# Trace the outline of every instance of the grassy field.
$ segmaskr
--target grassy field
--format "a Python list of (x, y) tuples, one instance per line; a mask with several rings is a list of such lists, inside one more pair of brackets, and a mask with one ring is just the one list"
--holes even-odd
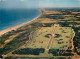
[(54, 28), (55, 38), (54, 36), (52, 44), (50, 48), (58, 49), (63, 50), (61, 49), (65, 50), (73, 48), (72, 47), (72, 38), (74, 34), (74, 32), (72, 28), (70, 27), (56, 27)]
[(31, 41), (27, 46), (27, 48), (46, 48), (47, 45), (50, 38), (51, 37), (46, 37), (47, 34), (51, 34), (53, 30), (53, 27), (43, 27), (39, 29), (34, 32), (32, 37), (33, 37)]
[[(39, 48), (52, 49), (52, 48), (56, 49), (60, 49), (63, 50), (61, 49), (66, 50), (72, 48), (72, 37), (74, 32), (71, 27), (55, 27), (55, 29), (52, 25), (52, 27), (43, 27), (37, 30), (33, 33), (32, 39), (28, 45), (27, 44), (26, 48)], [(53, 36), (54, 34), (54, 38)]]

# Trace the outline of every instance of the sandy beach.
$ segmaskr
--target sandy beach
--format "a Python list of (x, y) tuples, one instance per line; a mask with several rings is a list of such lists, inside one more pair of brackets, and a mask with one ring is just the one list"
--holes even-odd
[(24, 23), (19, 25), (6, 29), (1, 31), (0, 32), (0, 36), (12, 30), (15, 30), (22, 26), (23, 26), (28, 23)]
[(32, 20), (21, 24), (19, 25), (17, 25), (13, 27), (11, 27), (7, 29), (0, 31), (0, 36), (1, 36), (6, 33), (13, 30), (16, 30), (21, 27), (34, 21), (38, 19), (37, 18), (41, 15), (38, 16)]

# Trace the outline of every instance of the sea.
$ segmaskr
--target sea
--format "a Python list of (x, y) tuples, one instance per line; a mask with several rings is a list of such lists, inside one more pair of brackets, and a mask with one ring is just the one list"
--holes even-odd
[(0, 31), (4, 30), (17, 25), (27, 22), (32, 20), (40, 15), (40, 10), (38, 9), (0, 9)]

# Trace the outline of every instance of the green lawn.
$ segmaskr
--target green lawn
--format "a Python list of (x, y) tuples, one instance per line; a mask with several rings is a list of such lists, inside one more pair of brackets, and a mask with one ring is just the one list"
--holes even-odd
[[(73, 32), (74, 32), (71, 27), (54, 27), (56, 28), (52, 27), (43, 27), (37, 30), (33, 33), (32, 39), (28, 45), (27, 44), (26, 48), (42, 48), (49, 49), (50, 46), (50, 50), (52, 48), (57, 49), (61, 49), (68, 50), (66, 49), (71, 48), (72, 44), (72, 40)], [(52, 38), (52, 34), (55, 34), (54, 38), (53, 36)], [(51, 42), (52, 40), (52, 44)], [(50, 38), (50, 36), (51, 36), (51, 37)]]
[(70, 27), (60, 27), (58, 28), (57, 26), (55, 29), (54, 27), (55, 38), (54, 36), (53, 41), (51, 47), (52, 48), (56, 49), (60, 49), (63, 50), (61, 49), (65, 50), (70, 49), (72, 46), (72, 37), (74, 34), (73, 35), (74, 32), (72, 28)]
[(49, 40), (51, 38), (49, 37), (44, 37), (48, 34), (51, 34), (53, 30), (53, 27), (43, 27), (39, 29), (34, 32), (32, 37), (33, 37), (31, 41), (27, 46), (27, 48), (46, 48)]

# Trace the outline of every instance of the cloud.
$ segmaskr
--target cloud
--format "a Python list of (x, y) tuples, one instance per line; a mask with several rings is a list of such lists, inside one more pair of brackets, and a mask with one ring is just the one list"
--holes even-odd
[(0, 0), (0, 2), (5, 1), (7, 0)]
[(26, 0), (21, 0), (19, 1), (24, 2)]
[(21, 8), (25, 7), (23, 8), (46, 8), (59, 7), (80, 7), (80, 0), (0, 0), (2, 3), (2, 1), (6, 1), (4, 4), (4, 9), (6, 5), (7, 8), (17, 8), (17, 7)]
[(79, 1), (80, 1), (80, 0), (76, 0)]

